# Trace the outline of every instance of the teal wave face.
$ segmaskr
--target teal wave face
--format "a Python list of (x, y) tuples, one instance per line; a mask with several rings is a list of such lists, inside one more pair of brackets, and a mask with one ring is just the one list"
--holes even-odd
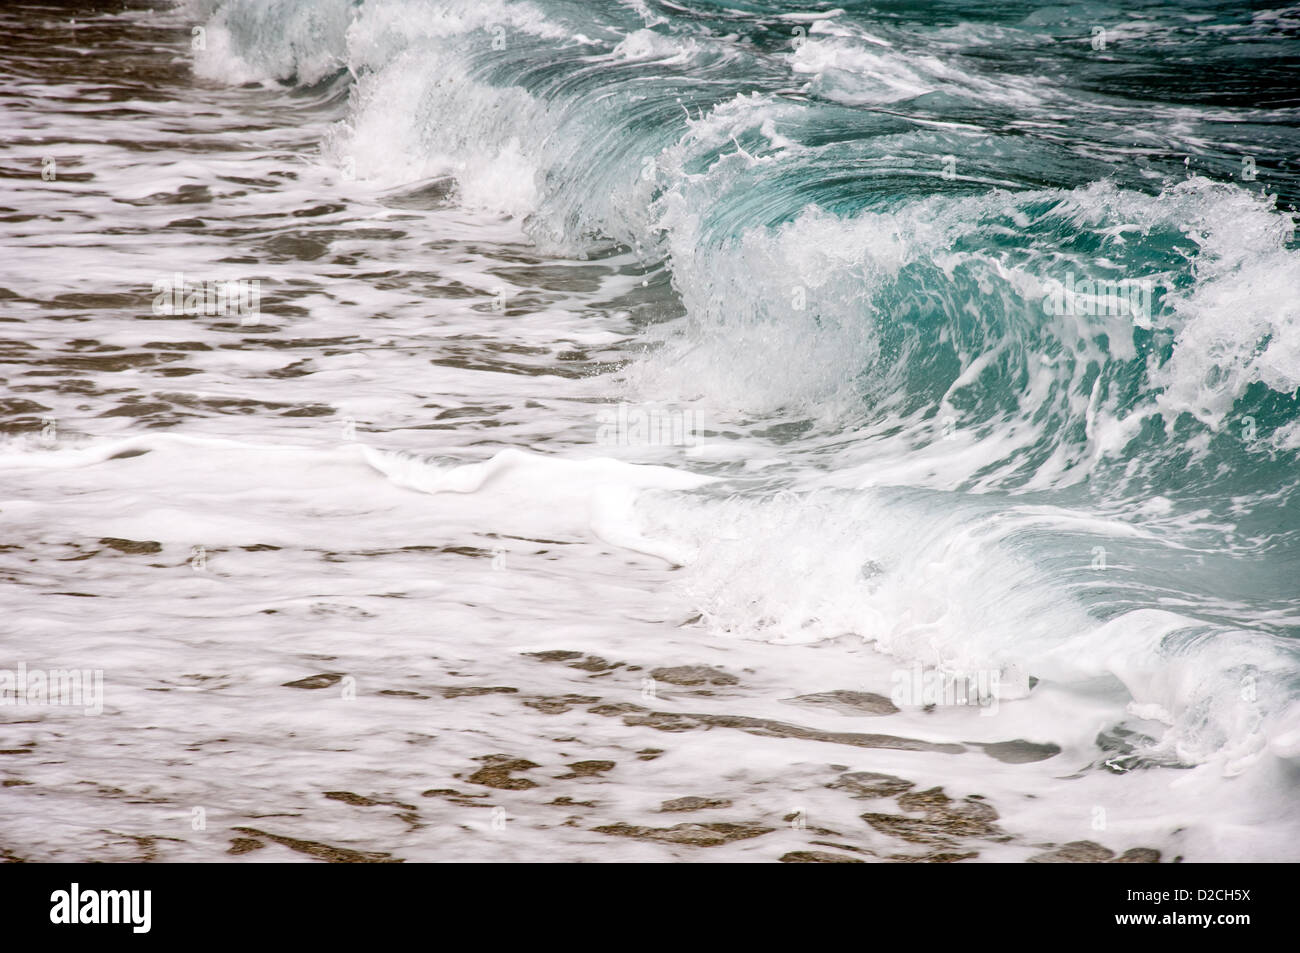
[(615, 242), (637, 251), (649, 276), (672, 285), (642, 316), (654, 346), (627, 370), (628, 386), (668, 399), (701, 401), (755, 432), (779, 434), (787, 457), (829, 474), (883, 458), (899, 483), (928, 491), (961, 491), (1016, 506), (1072, 507), (1141, 528), (1133, 540), (1108, 543), (1126, 571), (1101, 583), (1079, 561), (1087, 535), (1027, 530), (1014, 539), (1061, 589), (1102, 618), (1174, 605), (1196, 624), (1185, 644), (1249, 633), (1294, 662), (1300, 617), (1295, 581), (1300, 563), (1300, 259), (1292, 216), (1300, 193), (1299, 11), (1220, 2), (1081, 4), (1027, 10), (1021, 3), (463, 2), (424, 4), (233, 0), (207, 5), (227, 39), (208, 71), (229, 78), (352, 83), (349, 113), (324, 148), (331, 159), (385, 185), (451, 175), (461, 204), (520, 217), (543, 249), (586, 255)]
[[(961, 477), (967, 485), (1012, 487), (1076, 483), (1101, 467), (1111, 494), (1191, 485), (1201, 496), (1262, 491), (1297, 462), (1300, 312), (1285, 288), (1300, 287), (1293, 228), (1300, 98), (1292, 87), (1300, 16), (1224, 3), (1144, 3), (1122, 13), (1090, 3), (1025, 12), (1020, 4), (957, 3), (785, 4), (451, 4), (425, 10), (377, 3), (240, 2), (212, 4), (249, 71), (314, 83), (332, 67), (358, 79), (353, 115), (333, 146), (368, 174), (451, 171), (472, 199), (508, 194), (507, 211), (526, 215), (539, 242), (572, 251), (610, 238), (666, 263), (689, 317), (663, 360), (688, 347), (751, 379), (768, 373), (771, 355), (746, 343), (767, 335), (788, 364), (748, 396), (740, 382), (721, 389), (744, 411), (825, 412), (842, 427), (898, 422), (914, 443), (925, 444), (939, 427), (982, 437), (1014, 425), (1024, 438)], [(708, 344), (753, 354), (753, 363), (723, 359)], [(393, 141), (398, 104), (409, 111)]]
[[(895, 424), (918, 447), (956, 428), (979, 440), (1014, 426), (1024, 437), (956, 481), (985, 488), (1071, 484), (1096, 473), (1104, 496), (1187, 490), (1204, 500), (1292, 485), (1300, 440), (1300, 326), (1293, 290), (1300, 284), (1289, 206), (1299, 193), (1295, 38), (1300, 16), (1221, 3), (1145, 3), (1123, 13), (1087, 4), (1025, 12), (1020, 4), (951, 3), (789, 4), (614, 4), (449, 4), (424, 20), (382, 3), (243, 2), (214, 5), (249, 68), (289, 81), (318, 82), (330, 63), (359, 80), (354, 112), (334, 148), (380, 176), (398, 151), (411, 167), (459, 172), (512, 151), (517, 160), (477, 190), (492, 193), (502, 177), (529, 180), (510, 211), (525, 214), (538, 241), (571, 250), (610, 238), (666, 263), (689, 316), (662, 361), (685, 349), (765, 384), (747, 395), (742, 381), (720, 389), (744, 411), (825, 412), (842, 428)], [(414, 108), (394, 144), (390, 103)], [(372, 157), (362, 147), (375, 130), (387, 133)], [(778, 342), (771, 354), (747, 344), (764, 335)], [(717, 347), (753, 355), (737, 362)], [(774, 352), (787, 365), (770, 374)]]

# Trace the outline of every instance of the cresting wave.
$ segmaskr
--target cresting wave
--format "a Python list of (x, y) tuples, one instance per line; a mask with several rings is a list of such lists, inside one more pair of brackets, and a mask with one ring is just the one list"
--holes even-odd
[[(227, 80), (270, 79), (311, 84), (342, 76), (355, 81), (349, 116), (325, 145), (325, 154), (348, 172), (391, 186), (451, 174), (462, 204), (527, 218), (530, 234), (545, 247), (577, 253), (607, 238), (638, 249), (649, 267), (666, 264), (688, 319), (632, 376), (675, 396), (703, 399), (731, 412), (810, 415), (835, 424), (898, 431), (910, 450), (927, 446), (944, 427), (965, 439), (1000, 439), (997, 455), (946, 469), (948, 485), (1049, 487), (1083, 480), (1100, 461), (1120, 456), (1154, 416), (1167, 434), (1188, 414), (1193, 432), (1140, 448), (1146, 463), (1183, 468), (1223, 426), (1254, 411), (1261, 452), (1293, 453), (1300, 445), (1293, 402), (1273, 407), (1263, 390), (1290, 398), (1300, 385), (1300, 303), (1287, 289), (1300, 285), (1300, 259), (1289, 245), (1294, 223), (1270, 197), (1198, 175), (1138, 191), (1151, 169), (1135, 164), (1074, 188), (1035, 188), (1030, 168), (1056, 157), (1042, 141), (971, 155), (964, 129), (906, 128), (897, 118), (849, 111), (834, 101), (793, 99), (837, 76), (871, 89), (904, 60), (935, 89), (953, 85), (953, 68), (927, 56), (852, 57), (828, 18), (754, 16), (767, 34), (810, 23), (811, 36), (795, 49), (756, 50), (705, 30), (648, 16), (652, 28), (632, 29), (612, 13), (594, 39), (562, 16), (529, 4), (327, 3), (216, 3), (204, 73)], [(1070, 315), (1043, 314), (1054, 288), (1078, 275), (1081, 283), (1138, 279), (1156, 287), (1149, 314), (1135, 315), (1082, 291)], [(944, 95), (1031, 109), (1045, 105), (1031, 83), (976, 76)]]
[[(1196, 88), (1148, 102), (1137, 94), (1172, 54), (1210, 64), (1218, 37), (1293, 42), (1296, 9), (1244, 15), (1223, 5), (1152, 6), (1112, 27), (1113, 56), (1088, 57), (1096, 12), (1079, 6), (1008, 18), (958, 5), (921, 15), (844, 5), (606, 4), (318, 0), (207, 0), (196, 5), (210, 37), (198, 70), (210, 79), (346, 88), (347, 114), (321, 146), (325, 162), (382, 188), (449, 178), (464, 208), (522, 219), (540, 249), (581, 258), (614, 243), (636, 251), (655, 304), (639, 317), (646, 345), (609, 391), (700, 407), (720, 438), (677, 462), (719, 476), (729, 495), (647, 492), (638, 503), (648, 533), (687, 564), (680, 583), (711, 625), (754, 638), (809, 642), (854, 633), (903, 658), (994, 665), (1073, 685), (1109, 677), (1124, 686), (1127, 719), (1150, 762), (1272, 772), (1289, 785), (1300, 748), (1297, 672), (1300, 433), (1300, 257), (1294, 238), (1295, 175), (1279, 162), (1296, 145), (1296, 105), (1269, 112), (1286, 81), (1257, 71), (1255, 99)], [(1246, 145), (1222, 131), (1227, 122), (1251, 131)], [(993, 45), (1020, 53), (1013, 63), (985, 53)], [(1113, 293), (1117, 286), (1144, 288), (1143, 299)], [(1265, 183), (1237, 173), (1271, 168)]]

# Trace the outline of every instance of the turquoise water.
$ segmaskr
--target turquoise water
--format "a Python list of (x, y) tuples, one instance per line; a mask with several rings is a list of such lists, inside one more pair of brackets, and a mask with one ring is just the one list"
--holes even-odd
[[(648, 512), (661, 533), (695, 549), (682, 585), (711, 626), (750, 637), (807, 643), (853, 631), (899, 658), (957, 658), (1067, 684), (1109, 679), (1127, 693), (1111, 724), (1139, 735), (1136, 754), (1111, 770), (1215, 764), (1228, 776), (1267, 770), (1273, 794), (1294, 790), (1300, 633), (1300, 257), (1293, 226), (1300, 185), (1300, 8), (1213, 2), (1111, 4), (877, 3), (460, 3), (235, 0), (197, 5), (209, 33), (197, 72), (211, 79), (291, 88), (336, 103), (342, 116), (319, 141), (320, 156), (346, 176), (385, 189), (431, 188), (468, 213), (518, 220), (540, 254), (597, 261), (628, 253), (642, 289), (620, 303), (634, 333), (624, 361), (599, 375), (606, 397), (661, 402), (698, 411), (717, 440), (780, 459), (780, 466), (734, 466), (687, 455), (667, 462), (729, 480), (726, 499)], [(716, 541), (721, 527), (746, 542), (743, 554)]]

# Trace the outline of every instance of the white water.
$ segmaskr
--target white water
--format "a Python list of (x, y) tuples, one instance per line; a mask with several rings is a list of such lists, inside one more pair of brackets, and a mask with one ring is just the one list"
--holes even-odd
[[(1198, 643), (1195, 617), (1148, 607), (1101, 620), (1036, 561), (1033, 539), (1079, 540), (1055, 552), (1086, 567), (1096, 540), (1194, 539), (1197, 514), (1096, 511), (951, 492), (1033, 435), (977, 440), (965, 432), (914, 453), (922, 419), (879, 441), (792, 448), (777, 425), (844, 414), (843, 373), (872, 355), (871, 327), (843, 318), (835, 334), (761, 318), (793, 266), (812, 291), (891, 272), (940, 246), (941, 208), (846, 223), (809, 216), (719, 256), (693, 258), (692, 198), (717, 184), (683, 179), (666, 241), (676, 287), (696, 324), (649, 356), (634, 318), (663, 303), (635, 254), (566, 258), (540, 254), (516, 217), (540, 209), (539, 161), (511, 112), (432, 153), (405, 119), (429, 100), (427, 63), (395, 63), (364, 82), (348, 126), (276, 88), (175, 87), (159, 100), (114, 102), (130, 115), (95, 116), (93, 89), (73, 81), (38, 92), (66, 111), (7, 112), (17, 131), (3, 159), (35, 169), (50, 146), (25, 139), (73, 128), (85, 139), (60, 166), (93, 178), (23, 183), (24, 222), (7, 223), (6, 308), (20, 343), (6, 360), (7, 395), (40, 404), (0, 453), (6, 657), (34, 666), (103, 669), (105, 715), (47, 706), (0, 708), (0, 770), (7, 780), (0, 846), (39, 860), (131, 859), (147, 848), (165, 860), (222, 859), (236, 826), (412, 859), (771, 859), (825, 840), (886, 856), (915, 849), (861, 823), (861, 811), (893, 810), (825, 787), (845, 770), (882, 772), (994, 804), (1009, 841), (976, 843), (981, 860), (1023, 860), (1046, 844), (1092, 839), (1116, 851), (1153, 846), (1168, 858), (1294, 860), (1298, 819), (1290, 799), (1300, 723), (1286, 700), (1287, 655), (1245, 634)], [(1252, 323), (1295, 324), (1284, 299), (1242, 294), (1247, 270), (1291, 268), (1268, 213), (1194, 182), (1173, 200), (1136, 207), (1135, 218), (1205, 212), (1214, 247), (1252, 252), (1183, 300), (1184, 365), (1215, 342), (1244, 350), (1252, 339), (1224, 317), (1247, 300)], [(911, 662), (1001, 673), (1007, 688), (993, 715), (965, 706), (867, 716), (790, 705), (794, 696), (843, 689), (884, 695)], [(664, 711), (737, 716), (964, 746), (962, 753), (862, 748), (813, 739), (760, 737), (725, 726), (666, 733), (573, 703), (554, 715), (526, 703), (570, 694)], [(159, 319), (148, 311), (152, 281), (179, 271), (199, 279), (260, 278), (264, 315), (252, 328), (218, 316)], [(597, 445), (600, 408), (627, 399), (695, 410), (705, 432), (693, 447)], [(342, 3), (288, 26), (259, 54), (312, 80), (341, 58)], [(662, 826), (698, 819), (763, 823), (772, 833), (709, 850), (611, 836), (595, 828), (620, 823)], [(380, 27), (454, 34), (500, 21), (497, 9), (449, 25), (412, 9), (348, 34), (348, 62), (387, 58)], [(1191, 767), (1106, 772), (1095, 739), (1118, 723), (1156, 738), (1152, 753)], [(477, 787), (464, 779), (495, 752), (537, 762), (528, 791)], [(685, 663), (715, 665), (740, 679), (734, 686), (644, 688), (646, 671)], [(198, 74), (235, 82), (268, 75), (230, 51), (216, 22)], [(1170, 362), (1169, 410), (1223, 411), (1193, 385), (1201, 369)], [(1242, 360), (1229, 392), (1300, 366), (1280, 347)], [(166, 17), (135, 15), (143, 56), (182, 56)], [(1044, 761), (1006, 764), (974, 746), (1017, 739), (1062, 749)], [(660, 801), (684, 795), (726, 797), (734, 806), (698, 816), (656, 813)], [(563, 648), (624, 665), (591, 672), (522, 655)], [(616, 763), (600, 777), (561, 779), (566, 764), (595, 758)], [(461, 109), (484, 93), (464, 80), (433, 108)], [(1082, 207), (1134, 200), (1097, 187), (1075, 197)], [(283, 686), (319, 672), (348, 678), (323, 690)], [(117, 553), (104, 539), (158, 542), (158, 553)], [(514, 25), (548, 35), (538, 12), (510, 7)], [(1043, 487), (1076, 480), (1059, 460), (1039, 470)], [(1258, 698), (1236, 705), (1243, 666), (1257, 673)], [(617, 225), (635, 231), (635, 191), (626, 191)], [(446, 697), (443, 688), (515, 688), (516, 692)], [(420, 793), (445, 787), (487, 797), (464, 802)], [(444, 174), (459, 177), (455, 202), (438, 199)], [(361, 807), (323, 796), (334, 790), (372, 798)], [(245, 859), (301, 857), (275, 845)], [(111, 368), (84, 359), (148, 357)], [(600, 374), (606, 364), (631, 359), (625, 374)], [(1094, 415), (1098, 434), (1125, 423)]]

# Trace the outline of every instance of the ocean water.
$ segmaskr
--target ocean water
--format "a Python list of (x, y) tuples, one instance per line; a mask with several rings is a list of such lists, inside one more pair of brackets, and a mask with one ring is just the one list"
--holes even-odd
[[(0, 176), (0, 532), (0, 857), (39, 860), (784, 860), (789, 861), (1300, 860), (1300, 253), (1294, 229), (1300, 183), (1300, 7), (1201, 0), (1125, 3), (355, 0), (193, 0), (175, 4), (46, 2), (0, 9)], [(30, 687), (53, 670), (86, 673), (78, 699)]]

